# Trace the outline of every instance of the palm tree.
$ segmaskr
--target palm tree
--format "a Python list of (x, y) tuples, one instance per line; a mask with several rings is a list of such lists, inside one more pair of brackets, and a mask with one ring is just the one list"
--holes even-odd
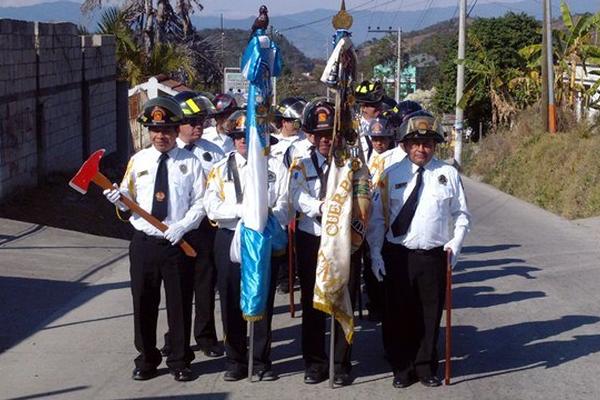
[[(582, 83), (577, 81), (577, 68), (579, 64), (587, 74), (587, 67), (588, 63), (600, 64), (600, 48), (592, 42), (592, 35), (594, 31), (600, 28), (600, 13), (582, 15), (575, 19), (571, 13), (567, 4), (562, 0), (560, 6), (562, 19), (565, 30), (553, 30), (553, 55), (555, 62), (555, 70), (556, 104), (573, 108), (575, 104), (575, 98), (577, 94), (581, 94), (585, 103), (589, 103), (599, 85), (586, 89)], [(526, 47), (519, 51), (521, 55), (532, 60), (539, 66), (541, 62), (542, 44), (535, 44)]]
[(501, 68), (494, 60), (476, 36), (470, 34), (469, 41), (473, 46), (475, 50), (475, 55), (473, 59), (456, 60), (458, 64), (465, 64), (465, 68), (469, 71), (470, 78), (465, 86), (463, 97), (459, 100), (459, 105), (464, 109), (474, 94), (479, 85), (486, 87), (489, 94), (492, 113), (491, 128), (495, 132), (500, 124), (510, 125), (517, 111), (517, 108), (510, 94), (509, 84), (514, 78), (518, 76), (518, 71), (513, 68)]
[[(213, 43), (200, 37), (191, 24), (190, 16), (194, 11), (204, 9), (199, 0), (176, 0), (176, 12), (169, 0), (157, 0), (155, 7), (153, 0), (126, 0), (118, 11), (108, 11), (105, 33), (114, 34), (119, 42), (117, 52), (123, 74), (132, 84), (139, 83), (155, 72), (168, 74), (190, 84), (199, 79), (201, 84), (215, 85), (221, 78), (221, 73), (214, 55)], [(103, 6), (102, 0), (85, 0), (81, 8), (85, 13)], [(117, 15), (120, 22), (115, 26)]]
[(136, 85), (155, 75), (162, 73), (169, 75), (184, 74), (192, 79), (196, 76), (193, 67), (193, 59), (185, 47), (167, 43), (160, 43), (152, 47), (148, 54), (136, 41), (133, 31), (127, 22), (127, 15), (126, 10), (120, 10), (111, 6), (104, 11), (98, 24), (98, 33), (115, 35), (116, 52), (118, 63), (118, 72), (120, 79), (129, 81), (131, 85)]

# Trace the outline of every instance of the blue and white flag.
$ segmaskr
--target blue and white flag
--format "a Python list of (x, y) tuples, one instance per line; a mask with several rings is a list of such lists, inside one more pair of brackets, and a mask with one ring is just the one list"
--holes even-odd
[(281, 229), (274, 216), (268, 213), (268, 172), (267, 161), (269, 150), (269, 135), (268, 128), (272, 89), (271, 78), (281, 72), (281, 59), (278, 47), (265, 33), (261, 28), (254, 33), (244, 52), (241, 67), (243, 76), (250, 82), (249, 86), (246, 121), (247, 166), (243, 203), (242, 223), (240, 233), (241, 259), (241, 309), (246, 320), (253, 321), (261, 319), (266, 307), (270, 277), (273, 234), (278, 235)]

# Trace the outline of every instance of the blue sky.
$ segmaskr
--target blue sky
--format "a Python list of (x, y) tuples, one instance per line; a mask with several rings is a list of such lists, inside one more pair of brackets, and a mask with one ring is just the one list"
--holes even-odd
[[(322, 8), (337, 9), (342, 0), (200, 0), (205, 7), (203, 15), (218, 15), (223, 12), (225, 17), (230, 19), (241, 18), (256, 14), (259, 6), (264, 3), (268, 6), (272, 15), (282, 15)], [(346, 0), (347, 8), (358, 7), (363, 10), (372, 8), (381, 11), (416, 10), (425, 8), (430, 0), (397, 0), (393, 1), (387, 0)], [(29, 5), (39, 3), (56, 1), (60, 0), (0, 0), (0, 7)], [(442, 7), (456, 5), (458, 0), (432, 0), (432, 7)], [(502, 2), (506, 3), (515, 2), (521, 0), (478, 0), (479, 4), (495, 2)], [(65, 0), (81, 3), (83, 0)], [(118, 4), (118, 0), (112, 0)]]

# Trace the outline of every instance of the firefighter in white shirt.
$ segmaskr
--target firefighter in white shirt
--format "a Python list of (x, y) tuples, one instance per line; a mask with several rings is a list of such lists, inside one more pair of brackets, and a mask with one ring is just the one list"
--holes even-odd
[(278, 107), (278, 114), (282, 125), (278, 134), (272, 135), (280, 141), (271, 148), (271, 154), (283, 162), (286, 167), (290, 167), (294, 159), (299, 157), (307, 152), (309, 145), (306, 140), (305, 134), (301, 129), (302, 122), (301, 121), (303, 111), (307, 102), (303, 98), (297, 97), (290, 97), (282, 100)]
[(228, 119), (235, 111), (240, 109), (234, 97), (228, 94), (217, 94), (212, 101), (215, 107), (215, 112), (212, 114), (216, 124), (217, 125), (205, 128), (203, 135), (204, 139), (214, 143), (220, 147), (226, 155), (234, 149), (233, 143), (230, 137), (226, 133), (224, 125)]
[[(327, 173), (329, 169), (327, 157), (332, 144), (335, 110), (333, 104), (323, 99), (315, 99), (305, 106), (303, 121), (303, 129), (315, 135), (315, 147), (308, 157), (300, 159), (293, 167), (290, 185), (290, 195), (293, 202), (294, 210), (300, 213), (296, 231), (296, 250), (298, 255), (298, 275), (300, 279), (302, 312), (302, 349), (305, 366), (304, 382), (308, 384), (316, 384), (328, 378), (328, 359), (325, 349), (326, 314), (313, 307), (313, 297), (316, 277), (317, 255), (320, 246), (322, 209), (326, 191)], [(334, 384), (339, 385), (347, 385), (351, 383), (351, 346), (347, 343), (341, 326), (336, 322), (335, 346), (334, 355), (335, 369)], [(352, 303), (355, 299), (360, 270), (352, 267), (348, 287)]]
[(186, 233), (198, 227), (205, 215), (202, 200), (205, 184), (200, 162), (189, 152), (177, 147), (176, 138), (183, 116), (178, 104), (170, 98), (158, 97), (147, 102), (138, 120), (149, 129), (152, 146), (137, 153), (130, 160), (120, 188), (115, 185), (115, 189), (104, 191), (105, 196), (122, 210), (127, 208), (118, 200), (121, 194), (129, 197), (150, 213), (170, 227), (163, 233), (135, 213), (129, 219), (135, 230), (129, 249), (135, 342), (139, 355), (135, 360), (136, 367), (131, 378), (135, 380), (147, 380), (157, 375), (157, 369), (162, 357), (156, 346), (156, 328), (159, 310), (161, 286), (163, 282), (166, 295), (167, 317), (171, 349), (166, 361), (167, 365), (177, 381), (188, 381), (194, 378), (189, 366), (194, 357), (190, 347), (191, 308), (193, 291), (193, 265), (178, 244)]
[[(206, 195), (204, 201), (208, 217), (218, 225), (215, 241), (215, 255), (223, 327), (225, 338), (226, 372), (223, 378), (227, 381), (237, 381), (247, 376), (248, 355), (246, 334), (248, 329), (240, 307), (240, 264), (232, 262), (230, 256), (230, 248), (236, 227), (241, 218), (247, 163), (246, 159), (247, 151), (245, 139), (246, 118), (245, 112), (240, 110), (231, 115), (227, 124), (227, 132), (233, 139), (235, 149), (213, 167), (208, 180)], [(271, 326), (275, 289), (275, 279), (271, 279), (265, 318), (255, 323), (254, 358), (254, 373), (259, 380), (270, 381), (278, 379), (277, 375), (271, 368), (270, 348), (271, 344)], [(288, 177), (287, 171), (277, 159), (269, 156), (268, 163), (269, 207), (281, 225), (287, 224), (289, 212), (287, 198)], [(272, 263), (272, 277), (277, 277), (277, 264)]]
[[(391, 152), (390, 146), (394, 146), (393, 136), (390, 121), (383, 117), (375, 117), (371, 121), (367, 131), (364, 133), (370, 138), (373, 148), (373, 152), (368, 162), (368, 166), (371, 178), (372, 187), (376, 187), (379, 178), (383, 173), (387, 165), (387, 161)], [(375, 321), (381, 321), (384, 303), (383, 288), (381, 284), (372, 273), (368, 244), (364, 241), (362, 245), (353, 255), (353, 262), (360, 263), (357, 267), (362, 269), (366, 292), (368, 299), (366, 306), (370, 320)]]
[[(220, 357), (223, 353), (217, 338), (214, 314), (215, 304), (216, 270), (213, 251), (216, 229), (206, 217), (197, 229), (193, 230), (186, 235), (186, 240), (193, 246), (197, 253), (194, 263), (194, 305), (195, 315), (193, 325), (193, 333), (196, 345), (193, 349), (202, 351), (207, 357)], [(180, 105), (184, 116), (183, 123), (180, 127), (177, 142), (178, 147), (191, 151), (201, 163), (204, 176), (207, 177), (214, 164), (224, 158), (224, 153), (217, 145), (202, 138), (204, 122), (211, 118), (215, 109), (209, 98), (190, 91), (178, 93), (173, 99)], [(162, 355), (167, 356), (170, 350), (167, 332), (165, 336), (165, 345), (161, 350)]]
[(372, 82), (367, 80), (360, 83), (356, 88), (354, 92), (356, 102), (360, 107), (360, 121), (359, 130), (362, 150), (364, 151), (365, 160), (369, 160), (373, 152), (373, 147), (369, 137), (367, 134), (371, 120), (381, 115), (382, 109), (382, 103), (384, 96), (384, 89), (380, 81)]
[[(470, 218), (460, 177), (456, 169), (434, 158), (435, 145), (444, 141), (440, 125), (432, 116), (420, 115), (408, 118), (401, 127), (401, 143), (408, 156), (386, 170), (380, 180), (373, 197), (373, 209), (367, 236), (371, 252), (373, 274), (384, 281), (386, 297), (383, 325), (386, 354), (394, 373), (393, 387), (401, 388), (409, 386), (417, 380), (427, 387), (439, 386), (440, 382), (437, 376), (438, 359), (436, 350), (446, 286), (446, 250), (452, 251), (452, 266), (456, 263), (465, 235), (469, 230)], [(454, 229), (448, 229), (452, 220)]]

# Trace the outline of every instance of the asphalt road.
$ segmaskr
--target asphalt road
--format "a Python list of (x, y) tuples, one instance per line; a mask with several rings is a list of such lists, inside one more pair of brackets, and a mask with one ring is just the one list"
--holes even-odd
[[(303, 398), (358, 399), (370, 398), (453, 399), (600, 399), (600, 290), (599, 247), (600, 226), (595, 220), (570, 222), (481, 184), (466, 179), (465, 184), (474, 225), (454, 275), (453, 350), (453, 380), (451, 386), (429, 389), (417, 384), (401, 391), (391, 386), (392, 375), (383, 359), (379, 325), (359, 319), (353, 355), (355, 380), (352, 386), (330, 390), (326, 383), (313, 386), (302, 384), (303, 365), (300, 353), (300, 320), (289, 318), (285, 296), (277, 295), (273, 350), (274, 369), (282, 376), (277, 382), (223, 382), (223, 359), (208, 359), (198, 353), (192, 367), (198, 378), (188, 383), (175, 382), (162, 364), (160, 376), (150, 381), (136, 383), (130, 379), (135, 354), (128, 277), (127, 242), (4, 220), (0, 222), (0, 399), (182, 399)], [(159, 336), (165, 330), (166, 316), (163, 308), (160, 318)]]

